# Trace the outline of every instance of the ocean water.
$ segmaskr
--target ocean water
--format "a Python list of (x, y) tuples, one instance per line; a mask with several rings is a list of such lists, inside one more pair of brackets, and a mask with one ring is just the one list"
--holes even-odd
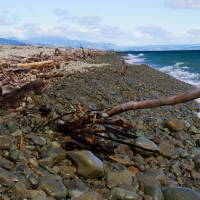
[(128, 54), (125, 57), (126, 62), (132, 64), (144, 64), (168, 74), (178, 79), (193, 85), (200, 87), (200, 50), (184, 50), (182, 51), (134, 51), (122, 52)]

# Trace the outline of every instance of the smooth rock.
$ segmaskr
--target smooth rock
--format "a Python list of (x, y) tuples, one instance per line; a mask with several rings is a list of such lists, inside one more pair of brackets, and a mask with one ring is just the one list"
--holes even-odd
[(158, 182), (158, 178), (157, 180), (154, 176), (147, 174), (143, 174), (138, 176), (137, 175), (138, 181), (139, 182), (140, 182), (144, 184), (145, 185), (150, 185), (155, 186), (161, 188), (161, 185), (159, 181)]
[(80, 196), (73, 200), (103, 200), (103, 199), (97, 192), (91, 191), (90, 192), (86, 192)]
[[(150, 140), (144, 137), (139, 137), (135, 140), (134, 145), (135, 145), (145, 148), (152, 150), (158, 150), (158, 148), (156, 144)], [(147, 151), (134, 147), (133, 148), (134, 152), (140, 154), (141, 156), (148, 157), (154, 155), (155, 153)]]
[(69, 178), (75, 178), (75, 177), (74, 173), (70, 167), (65, 165), (61, 165), (60, 167), (59, 165), (59, 170), (62, 175)]
[(145, 194), (146, 194), (152, 197), (152, 200), (164, 200), (164, 199), (161, 189), (158, 187), (150, 185), (145, 185), (145, 191), (144, 189)]
[(123, 170), (119, 171), (113, 172), (108, 173), (107, 178), (107, 182), (113, 182), (113, 181), (117, 183), (118, 184), (123, 183), (123, 182), (128, 184), (131, 185), (132, 185), (132, 179), (134, 175), (133, 173), (127, 170)]
[(80, 180), (75, 179), (72, 179), (70, 182), (68, 187), (69, 191), (69, 195), (72, 199), (72, 197), (76, 198), (80, 196), (86, 192), (88, 192), (88, 188), (83, 185), (84, 184), (79, 181)]
[(27, 199), (27, 191), (28, 193), (26, 186), (23, 182), (19, 181), (21, 182), (17, 182), (14, 186), (13, 190), (12, 191), (16, 199)]
[(4, 150), (9, 149), (12, 147), (13, 143), (12, 139), (5, 135), (0, 135), (0, 150)]
[(184, 131), (178, 131), (180, 132), (176, 132), (174, 135), (175, 138), (180, 141), (183, 141), (188, 139), (188, 133), (187, 133)]
[(17, 137), (21, 135), (22, 135), (22, 131), (19, 129), (16, 130), (10, 134), (14, 137)]
[(14, 183), (12, 179), (11, 178), (11, 174), (6, 170), (2, 168), (0, 168), (0, 182), (1, 184), (6, 186), (10, 188), (12, 188), (14, 185)]
[(140, 200), (140, 197), (137, 193), (133, 192), (120, 188), (113, 188), (112, 191), (113, 192), (116, 194), (117, 194), (117, 199), (120, 200)]
[(56, 199), (65, 199), (67, 195), (67, 190), (63, 183), (59, 180), (60, 181), (57, 181), (53, 179), (47, 178), (48, 179), (43, 179), (39, 184), (39, 186), (47, 195), (52, 197)]
[(162, 141), (158, 146), (158, 149), (161, 153), (162, 151), (162, 156), (164, 157), (171, 158), (172, 156), (172, 155), (171, 151), (170, 146), (166, 141)]
[(95, 178), (102, 177), (104, 174), (104, 170), (102, 161), (93, 154), (92, 152), (84, 150), (77, 150), (75, 151), (69, 151), (67, 155), (77, 164), (77, 174), (84, 177), (85, 178)]
[(163, 192), (164, 200), (200, 200), (200, 196), (197, 192), (193, 190), (188, 188), (174, 187), (167, 187), (169, 188), (165, 188), (161, 191)]
[(200, 156), (200, 150), (199, 149), (195, 147), (192, 147), (188, 149), (188, 154), (190, 155), (186, 158), (195, 159), (195, 157), (196, 157)]
[(190, 127), (188, 130), (189, 133), (192, 134), (200, 134), (200, 130), (198, 129), (193, 125), (191, 126)]
[(46, 139), (44, 137), (34, 136), (30, 136), (31, 140), (33, 141), (35, 145), (42, 146), (46, 145)]
[(7, 124), (7, 126), (8, 130), (12, 133), (13, 132), (17, 129), (17, 126), (13, 121), (9, 121)]
[(170, 131), (175, 132), (181, 131), (184, 130), (184, 129), (186, 125), (185, 121), (183, 120), (173, 119), (169, 119), (171, 120), (168, 120), (164, 122), (164, 126), (170, 130)]

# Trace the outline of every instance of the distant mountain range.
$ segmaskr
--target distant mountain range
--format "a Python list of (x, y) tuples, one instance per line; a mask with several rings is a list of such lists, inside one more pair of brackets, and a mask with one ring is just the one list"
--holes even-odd
[(0, 38), (0, 44), (16, 45), (20, 45), (22, 46), (27, 45), (31, 45), (36, 46), (34, 45), (49, 46), (55, 46), (70, 47), (79, 48), (80, 44), (85, 48), (100, 49), (105, 50), (109, 50), (113, 49), (117, 51), (153, 51), (174, 50), (200, 50), (200, 44), (189, 44), (175, 45), (177, 44), (171, 45), (157, 45), (137, 46), (120, 46), (110, 43), (98, 43), (86, 41), (78, 40), (72, 40), (68, 38), (64, 37), (54, 36), (40, 36), (42, 37), (38, 37), (30, 38), (25, 40), (21, 40), (15, 37), (5, 38)]

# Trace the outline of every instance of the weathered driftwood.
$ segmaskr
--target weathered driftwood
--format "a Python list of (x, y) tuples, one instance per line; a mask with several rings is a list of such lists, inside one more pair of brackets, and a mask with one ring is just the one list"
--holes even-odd
[(124, 76), (125, 74), (125, 60), (123, 56), (122, 62), (121, 71), (121, 75)]
[(185, 94), (179, 94), (175, 96), (173, 96), (162, 98), (152, 100), (148, 100), (137, 102), (131, 101), (114, 107), (110, 109), (103, 110), (101, 113), (106, 113), (110, 116), (116, 115), (130, 110), (135, 110), (140, 109), (151, 108), (168, 105), (173, 105), (181, 103), (183, 103), (194, 100), (195, 99), (200, 98), (200, 88), (198, 88), (198, 89), (184, 93)]
[(32, 91), (36, 94), (38, 95), (43, 93), (46, 88), (47, 88), (49, 84), (48, 82), (44, 82), (40, 79), (38, 79), (34, 81), (29, 83), (29, 84), (23, 86), (19, 89), (16, 89), (11, 92), (5, 94), (3, 98), (0, 101), (0, 109), (14, 109), (19, 106), (25, 96), (26, 95), (30, 93)]
[(28, 67), (41, 68), (49, 66), (52, 66), (56, 63), (55, 62), (54, 60), (49, 60), (47, 61), (36, 62), (30, 63), (25, 63), (21, 64), (23, 63), (19, 63), (15, 66), (23, 68)]
[(1, 82), (0, 80), (0, 86), (2, 86), (3, 85), (11, 79), (10, 77), (8, 77), (4, 78)]

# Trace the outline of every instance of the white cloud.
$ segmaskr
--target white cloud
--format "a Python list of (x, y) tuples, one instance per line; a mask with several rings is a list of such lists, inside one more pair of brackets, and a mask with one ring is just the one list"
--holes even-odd
[(9, 26), (14, 25), (18, 23), (20, 19), (15, 15), (9, 16), (4, 12), (5, 13), (0, 14), (0, 26)]
[(70, 14), (69, 13), (69, 11), (67, 10), (63, 10), (65, 9), (56, 8), (58, 9), (53, 9), (52, 12), (57, 16), (62, 16)]
[(85, 15), (87, 16), (78, 17), (74, 17), (73, 20), (74, 20), (80, 24), (80, 25), (88, 27), (92, 27), (94, 28), (100, 25), (101, 19), (98, 15)]
[(165, 0), (164, 6), (177, 9), (200, 9), (200, 0)]
[(199, 35), (200, 37), (200, 27), (197, 27), (197, 28), (190, 30), (189, 30), (186, 32), (190, 34)]
[(161, 28), (162, 27), (156, 26), (141, 26), (136, 29), (141, 32), (141, 33), (151, 37), (162, 37), (170, 34), (171, 33), (166, 30)]

